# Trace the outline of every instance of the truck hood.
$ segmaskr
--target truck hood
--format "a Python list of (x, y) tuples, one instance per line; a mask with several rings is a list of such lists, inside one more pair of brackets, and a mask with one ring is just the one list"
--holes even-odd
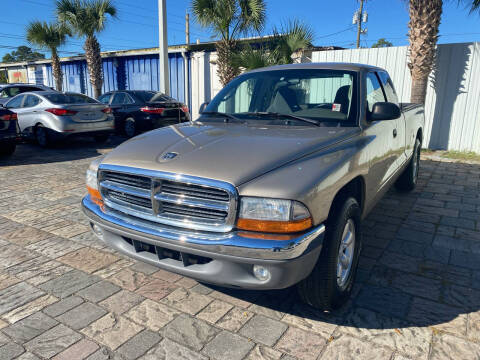
[(276, 168), (349, 137), (358, 131), (358, 128), (337, 127), (287, 126), (270, 126), (223, 123), (197, 123), (193, 122), (166, 127), (145, 133), (129, 140), (118, 146), (103, 159), (102, 164), (133, 167), (201, 177), (225, 181), (237, 186), (242, 184)]

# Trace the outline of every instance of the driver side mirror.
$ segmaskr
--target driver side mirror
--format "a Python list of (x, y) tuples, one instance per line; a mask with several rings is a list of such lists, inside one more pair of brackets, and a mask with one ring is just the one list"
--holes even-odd
[(391, 120), (395, 120), (401, 116), (401, 111), (398, 105), (388, 102), (378, 102), (373, 105), (372, 111), (370, 115), (370, 120), (372, 121)]
[(202, 103), (199, 110), (199, 114), (202, 114), (205, 110), (205, 109), (209, 104), (209, 102), (205, 102), (203, 103)]

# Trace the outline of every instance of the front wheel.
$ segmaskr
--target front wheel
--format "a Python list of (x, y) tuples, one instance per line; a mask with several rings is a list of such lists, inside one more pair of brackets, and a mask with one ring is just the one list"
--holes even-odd
[(361, 211), (357, 201), (352, 197), (348, 197), (344, 202), (337, 205), (327, 222), (326, 231), (323, 247), (318, 260), (311, 274), (298, 285), (299, 294), (303, 301), (316, 308), (324, 310), (331, 310), (341, 307), (348, 299), (351, 293), (356, 273), (361, 246), (361, 235), (360, 220)]
[(416, 186), (418, 180), (418, 176), (420, 164), (420, 160), (421, 144), (420, 140), (417, 138), (415, 142), (413, 153), (412, 157), (408, 166), (400, 176), (396, 182), (395, 185), (398, 190), (405, 191), (409, 191), (413, 190)]

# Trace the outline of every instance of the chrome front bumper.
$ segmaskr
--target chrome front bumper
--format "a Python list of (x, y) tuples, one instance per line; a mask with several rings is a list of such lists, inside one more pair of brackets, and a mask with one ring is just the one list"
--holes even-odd
[(83, 211), (91, 222), (110, 232), (118, 235), (143, 241), (150, 244), (170, 248), (182, 249), (187, 252), (193, 252), (206, 256), (215, 257), (230, 256), (263, 260), (288, 260), (300, 257), (322, 246), (325, 229), (325, 225), (320, 225), (304, 233), (292, 236), (249, 232), (233, 231), (226, 233), (218, 233), (184, 230), (173, 227), (132, 218), (126, 216), (121, 213), (107, 209), (102, 210), (99, 206), (91, 201), (90, 196), (86, 196), (82, 201)]

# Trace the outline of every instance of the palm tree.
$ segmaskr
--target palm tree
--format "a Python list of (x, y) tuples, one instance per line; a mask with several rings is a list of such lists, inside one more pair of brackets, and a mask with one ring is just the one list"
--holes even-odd
[(244, 47), (239, 53), (233, 56), (233, 61), (238, 67), (247, 71), (262, 67), (274, 65), (293, 63), (295, 54), (302, 50), (311, 46), (314, 39), (314, 33), (310, 26), (302, 23), (298, 20), (293, 20), (284, 24), (278, 29), (274, 29), (274, 33), (273, 37), (266, 38), (259, 48), (255, 48), (249, 44)]
[(26, 30), (27, 34), (27, 40), (32, 44), (51, 52), (52, 68), (53, 75), (55, 80), (56, 88), (58, 91), (62, 91), (63, 74), (62, 74), (58, 52), (58, 48), (65, 43), (67, 35), (71, 35), (69, 29), (62, 25), (57, 23), (50, 23), (37, 21), (33, 21), (28, 25)]
[[(410, 18), (409, 25), (409, 41), (410, 45), (409, 52), (410, 61), (408, 65), (410, 69), (412, 79), (411, 98), (411, 102), (416, 103), (425, 103), (428, 81), (428, 77), (433, 67), (435, 59), (435, 51), (438, 38), (439, 27), (441, 20), (443, 0), (409, 0), (409, 12)], [(470, 13), (480, 10), (480, 0), (458, 0), (458, 3), (465, 3), (470, 9)]]
[(104, 30), (106, 25), (107, 16), (116, 17), (117, 11), (111, 0), (56, 0), (56, 10), (58, 19), (61, 23), (69, 25), (76, 34), (81, 37), (85, 37), (84, 49), (91, 83), (93, 87), (95, 99), (100, 96), (103, 82), (102, 63), (100, 45), (97, 39), (96, 34)]
[(197, 22), (202, 26), (212, 29), (216, 36), (221, 38), (216, 44), (218, 60), (217, 72), (221, 81), (222, 85), (226, 85), (230, 81), (239, 74), (239, 69), (233, 63), (232, 59), (237, 47), (237, 40), (241, 34), (246, 34), (252, 31), (260, 32), (263, 28), (265, 21), (265, 17), (266, 5), (264, 0), (192, 0), (192, 12)]

